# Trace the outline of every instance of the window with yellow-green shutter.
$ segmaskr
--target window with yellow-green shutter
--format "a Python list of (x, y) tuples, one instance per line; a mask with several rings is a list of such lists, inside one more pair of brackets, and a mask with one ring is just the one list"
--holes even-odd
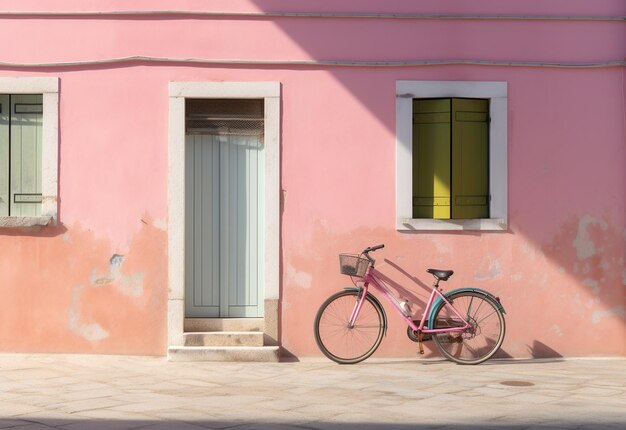
[(450, 98), (413, 99), (413, 218), (450, 219), (476, 219), (489, 217), (489, 99)]

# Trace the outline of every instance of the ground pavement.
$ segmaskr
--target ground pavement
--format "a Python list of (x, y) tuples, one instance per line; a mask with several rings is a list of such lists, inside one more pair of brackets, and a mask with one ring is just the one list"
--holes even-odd
[(11, 355), (0, 355), (0, 428), (29, 429), (174, 429), (189, 430), (216, 429), (330, 429), (353, 430), (393, 429), (398, 430), (490, 428), (515, 429), (535, 428), (558, 429), (626, 429), (626, 359), (601, 359), (537, 361), (491, 361), (478, 366), (461, 366), (444, 361), (403, 360), (372, 360), (357, 365), (341, 366), (322, 359), (292, 363), (172, 363), (163, 358), (71, 355)]

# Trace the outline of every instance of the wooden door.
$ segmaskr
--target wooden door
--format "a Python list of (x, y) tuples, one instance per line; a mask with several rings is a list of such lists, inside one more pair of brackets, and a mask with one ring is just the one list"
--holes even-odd
[(191, 134), (186, 137), (186, 213), (185, 264), (186, 294), (186, 317), (263, 317), (263, 271), (264, 179), (263, 146), (260, 136), (216, 135)]

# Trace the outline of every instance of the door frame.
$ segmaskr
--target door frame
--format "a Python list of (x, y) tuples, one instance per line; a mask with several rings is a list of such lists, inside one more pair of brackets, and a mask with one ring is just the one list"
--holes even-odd
[(264, 314), (266, 344), (278, 343), (279, 258), (280, 208), (280, 102), (281, 86), (280, 82), (169, 82), (168, 180), (168, 346), (183, 346), (183, 340), (185, 311), (184, 298), (185, 268), (184, 242), (185, 234), (185, 98), (207, 98), (260, 99), (264, 100), (265, 213), (265, 247)]

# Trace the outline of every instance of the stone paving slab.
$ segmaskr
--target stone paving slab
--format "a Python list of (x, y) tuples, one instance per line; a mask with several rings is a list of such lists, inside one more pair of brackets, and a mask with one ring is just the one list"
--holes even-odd
[(0, 354), (0, 429), (65, 429), (144, 430), (263, 429), (274, 430), (301, 429), (376, 430), (438, 429), (455, 430), (476, 428), (491, 429), (626, 429), (626, 359), (579, 359), (567, 360), (491, 361), (478, 366), (459, 366), (446, 361), (400, 360), (377, 359), (350, 366), (340, 366), (322, 359), (291, 363), (173, 363), (157, 357)]

